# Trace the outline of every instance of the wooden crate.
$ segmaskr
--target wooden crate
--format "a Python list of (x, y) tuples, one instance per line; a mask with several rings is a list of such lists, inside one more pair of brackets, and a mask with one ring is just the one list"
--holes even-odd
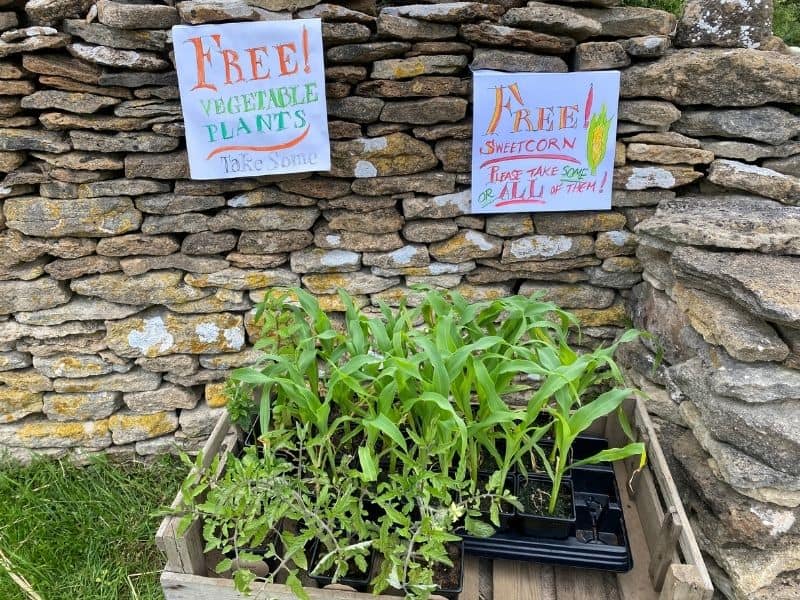
[[(651, 422), (642, 401), (631, 399), (624, 406), (637, 436), (647, 447), (649, 465), (635, 476), (636, 458), (616, 464), (615, 468), (634, 562), (633, 571), (617, 574), (512, 561), (479, 559), (471, 556), (465, 557), (464, 589), (459, 600), (635, 600), (711, 600), (713, 587)], [(231, 581), (210, 575), (203, 552), (201, 523), (197, 520), (180, 536), (177, 529), (178, 518), (168, 517), (162, 521), (156, 536), (157, 545), (166, 555), (167, 561), (161, 580), (166, 600), (242, 600), (246, 597), (236, 592)], [(214, 456), (234, 449), (238, 439), (232, 433), (227, 417), (223, 415), (204, 448), (204, 468), (208, 468)], [(380, 596), (336, 590), (308, 588), (312, 600), (397, 600), (397, 596)], [(296, 597), (285, 585), (254, 583), (251, 599), (292, 600)], [(626, 441), (615, 418), (599, 424), (612, 444), (622, 444)], [(174, 508), (181, 505), (180, 492), (173, 503)]]

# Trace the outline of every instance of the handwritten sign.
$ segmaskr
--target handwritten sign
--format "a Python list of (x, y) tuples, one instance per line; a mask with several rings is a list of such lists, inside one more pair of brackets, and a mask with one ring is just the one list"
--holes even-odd
[(590, 72), (558, 74), (477, 71), (474, 75), (474, 111), (472, 157), (472, 212), (477, 213), (596, 210), (611, 208), (612, 185), (619, 86), (619, 72)]
[(269, 22), (254, 22), (192, 26), (175, 26), (172, 31), (191, 175), (193, 179), (228, 178), (330, 170), (330, 151), (327, 121), (321, 24), (319, 19)]

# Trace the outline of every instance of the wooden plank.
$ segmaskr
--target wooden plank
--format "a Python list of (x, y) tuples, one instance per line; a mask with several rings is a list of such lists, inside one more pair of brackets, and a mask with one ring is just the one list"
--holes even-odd
[(554, 572), (551, 566), (519, 561), (495, 560), (493, 564), (493, 583), (494, 587), (493, 595), (496, 600), (552, 600), (556, 597)]
[(695, 565), (679, 564), (672, 564), (667, 571), (659, 600), (711, 600), (714, 591), (707, 589), (702, 577)]
[(620, 501), (623, 508), (629, 543), (633, 560), (633, 569), (626, 573), (617, 573), (617, 580), (621, 600), (657, 600), (657, 595), (652, 586), (648, 572), (650, 558), (648, 545), (645, 539), (639, 513), (627, 487), (628, 474), (622, 463), (615, 463), (614, 468), (620, 493)]
[[(246, 597), (235, 590), (232, 580), (211, 578), (165, 571), (161, 575), (161, 582), (165, 600), (298, 600), (287, 586), (255, 582), (252, 587), (252, 594)], [(305, 588), (311, 600), (397, 600), (397, 596), (380, 595), (376, 597), (372, 594), (313, 588)]]
[(460, 600), (479, 600), (480, 596), (480, 558), (470, 555), (464, 555), (463, 560), (464, 570), (463, 589), (460, 595)]
[(556, 595), (554, 600), (619, 600), (619, 593), (615, 577), (611, 573), (563, 567), (555, 567), (554, 571), (555, 575)]
[(671, 505), (675, 506), (679, 519), (683, 526), (679, 540), (681, 550), (686, 562), (695, 566), (706, 590), (713, 593), (713, 586), (698, 545), (691, 528), (676, 485), (669, 471), (668, 465), (662, 449), (657, 439), (654, 428), (643, 402), (637, 400), (634, 409), (634, 419), (638, 426), (649, 433), (648, 453), (649, 465), (663, 495)]
[[(180, 517), (166, 517), (162, 521), (156, 533), (156, 545), (166, 554), (167, 560), (165, 569), (185, 574), (202, 575), (206, 572), (205, 558), (203, 552), (204, 545), (202, 541), (202, 527), (199, 521), (193, 522), (183, 534), (179, 533)], [(219, 473), (223, 470), (227, 452), (233, 450), (237, 442), (237, 437), (227, 435), (230, 429), (230, 423), (226, 412), (220, 418), (203, 448), (203, 455), (200, 469), (205, 470), (210, 466), (215, 456), (223, 452), (219, 467)], [(183, 499), (180, 490), (171, 506), (176, 509), (181, 506)]]
[(666, 573), (674, 558), (677, 543), (683, 528), (675, 507), (670, 505), (668, 512), (664, 516), (657, 541), (653, 550), (652, 549), (649, 570), (649, 575), (655, 591), (661, 591)]

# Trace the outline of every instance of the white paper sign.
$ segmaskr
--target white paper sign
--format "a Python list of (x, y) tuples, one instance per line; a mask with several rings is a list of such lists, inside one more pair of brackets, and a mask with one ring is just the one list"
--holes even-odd
[(472, 161), (472, 212), (479, 213), (598, 210), (611, 208), (612, 185), (619, 89), (619, 72), (583, 72), (560, 74), (477, 71), (474, 75), (474, 107)]
[(330, 154), (325, 93), (323, 51), (320, 19), (175, 26), (172, 31), (191, 175), (193, 179), (228, 178), (330, 170)]

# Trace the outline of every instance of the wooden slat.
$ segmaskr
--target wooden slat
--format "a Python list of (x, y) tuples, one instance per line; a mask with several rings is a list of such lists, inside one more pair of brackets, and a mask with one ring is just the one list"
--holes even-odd
[(610, 573), (562, 567), (556, 567), (554, 571), (555, 575), (556, 595), (554, 600), (619, 600), (619, 592), (615, 577)]
[(713, 586), (701, 554), (699, 547), (692, 531), (675, 483), (669, 471), (668, 464), (655, 434), (652, 422), (642, 401), (637, 400), (634, 407), (634, 419), (638, 427), (650, 433), (648, 448), (649, 465), (664, 497), (676, 508), (680, 522), (684, 525), (680, 537), (680, 547), (686, 562), (696, 566), (706, 592), (713, 593)]
[(677, 543), (683, 528), (679, 518), (675, 506), (670, 506), (668, 512), (665, 514), (657, 541), (651, 555), (649, 570), (649, 575), (655, 591), (661, 591), (667, 570), (672, 563)]
[(556, 597), (554, 572), (551, 566), (515, 561), (495, 560), (493, 564), (493, 583), (494, 587), (493, 594), (495, 600), (552, 600)]
[[(268, 584), (256, 582), (252, 586), (252, 595), (245, 596), (236, 592), (232, 580), (226, 579), (217, 579), (164, 571), (161, 577), (161, 582), (165, 600), (298, 600), (287, 586), (276, 584)], [(375, 596), (371, 594), (310, 588), (305, 588), (311, 600), (397, 600), (397, 596), (391, 596), (385, 595)]]
[(714, 591), (708, 589), (695, 565), (679, 564), (672, 564), (667, 571), (659, 600), (711, 600)]
[(652, 586), (648, 572), (650, 556), (647, 542), (644, 537), (643, 529), (635, 503), (630, 496), (627, 485), (628, 475), (624, 465), (617, 463), (614, 468), (620, 494), (620, 501), (623, 508), (629, 543), (633, 560), (633, 569), (626, 573), (617, 574), (617, 579), (621, 600), (657, 600), (657, 595)]
[(469, 555), (465, 555), (463, 561), (464, 568), (463, 589), (460, 595), (460, 600), (480, 600), (480, 559), (474, 556)]

